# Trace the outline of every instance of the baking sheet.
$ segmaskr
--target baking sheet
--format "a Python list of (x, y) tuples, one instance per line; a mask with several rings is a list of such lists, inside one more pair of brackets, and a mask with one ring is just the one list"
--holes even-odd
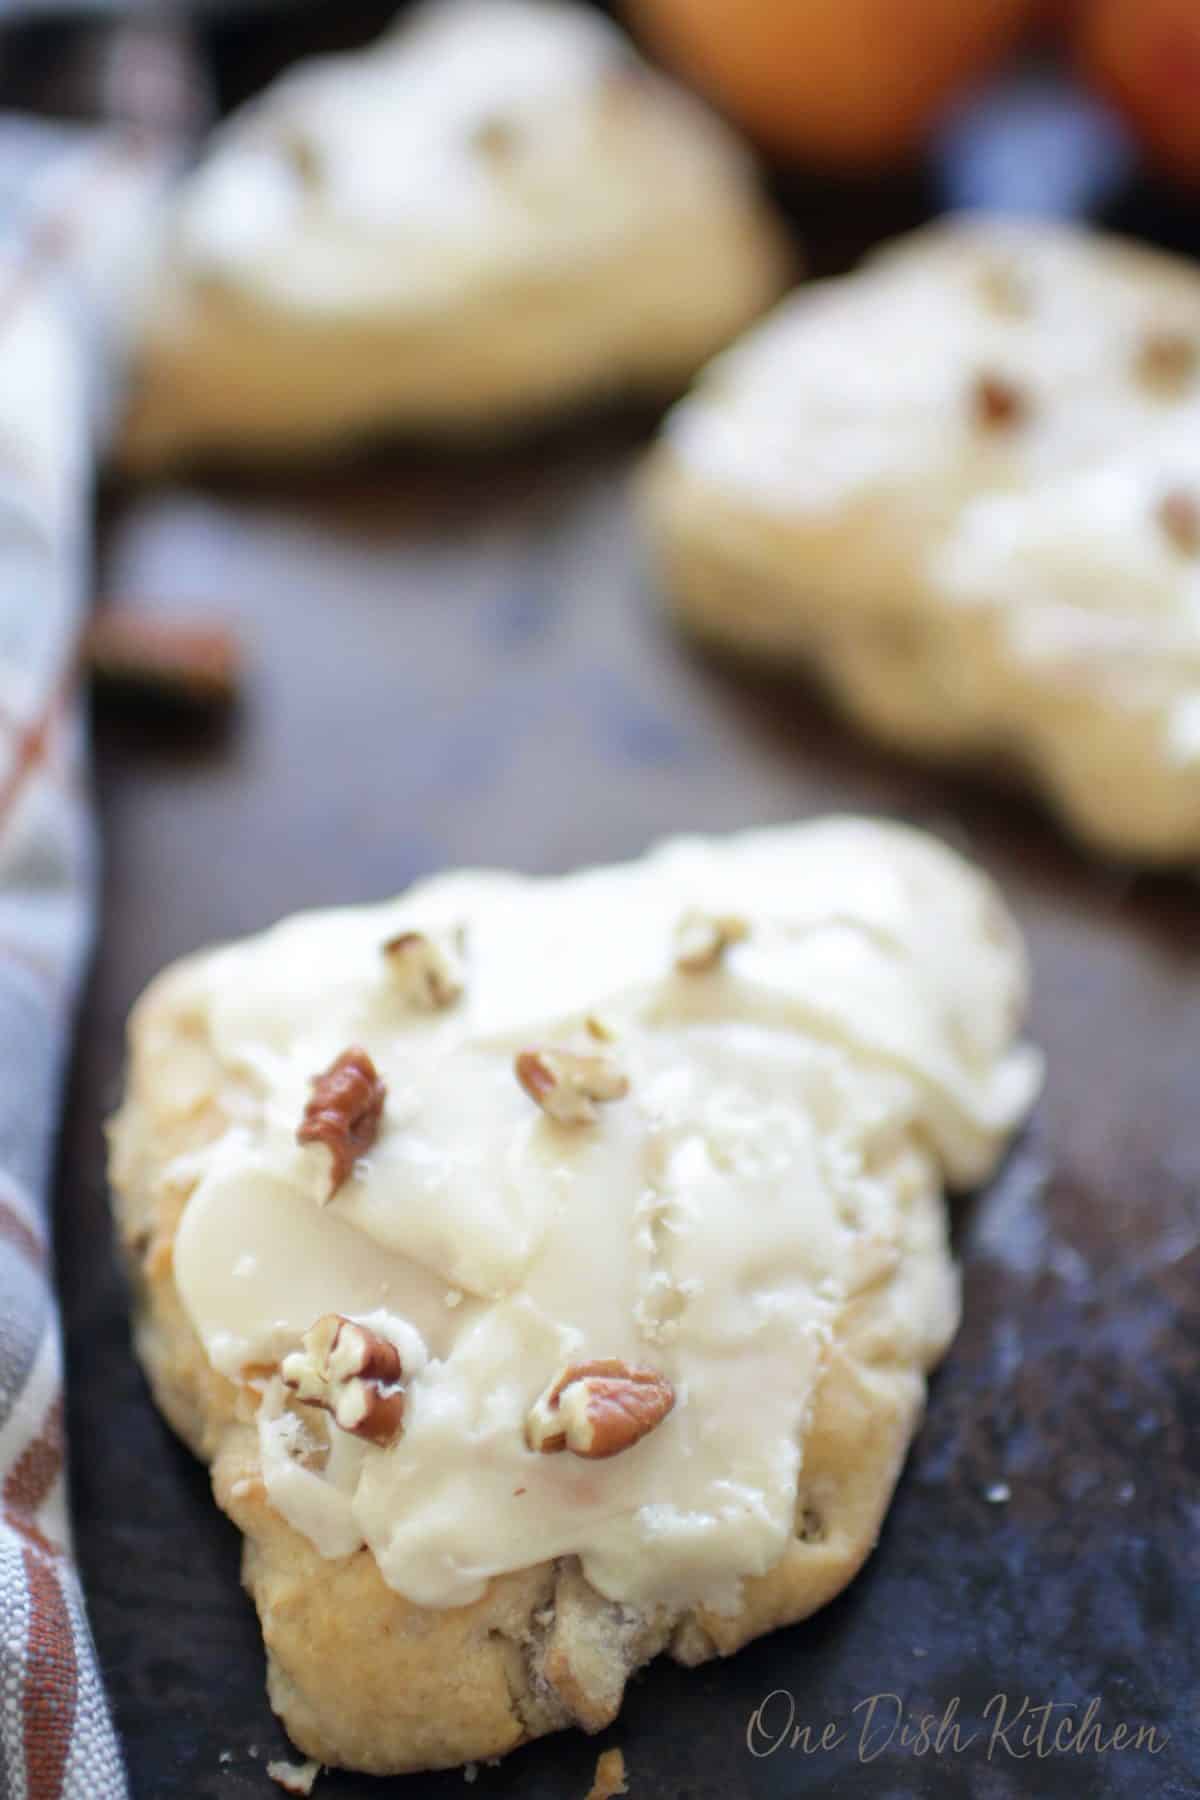
[[(562, 1733), (478, 1773), (471, 1795), (584, 1800), (599, 1747), (622, 1745), (633, 1795), (665, 1800), (798, 1800), (817, 1795), (913, 1800), (1187, 1796), (1200, 1791), (1196, 1698), (1200, 1656), (1200, 1440), (1198, 1410), (1200, 911), (1194, 882), (1130, 877), (1081, 857), (1024, 798), (890, 760), (839, 725), (810, 690), (711, 664), (674, 637), (657, 610), (628, 503), (628, 475), (651, 427), (643, 417), (568, 429), (519, 452), (467, 459), (390, 456), (335, 473), (244, 486), (182, 485), (109, 501), (100, 540), (101, 589), (166, 612), (211, 608), (237, 618), (251, 657), (251, 687), (232, 730), (194, 734), (103, 716), (97, 727), (97, 784), (106, 843), (105, 924), (71, 1084), (61, 1168), (58, 1240), (68, 1339), (73, 1501), (92, 1622), (139, 1800), (240, 1800), (273, 1794), (264, 1762), (288, 1751), (266, 1703), (258, 1628), (237, 1583), (238, 1535), (211, 1504), (206, 1476), (155, 1414), (128, 1347), (125, 1296), (111, 1254), (99, 1124), (118, 1094), (124, 1014), (143, 984), (169, 958), (301, 907), (389, 894), (423, 873), (465, 861), (547, 871), (638, 853), (658, 835), (865, 809), (944, 830), (1000, 880), (1030, 940), (1035, 974), (1034, 1030), (1050, 1058), (1050, 1086), (1033, 1122), (990, 1191), (955, 1206), (967, 1310), (874, 1557), (846, 1594), (819, 1616), (700, 1671), (659, 1664), (632, 1682), (620, 1722), (597, 1741)], [(915, 220), (933, 196), (916, 177), (868, 190), (791, 189), (810, 226), (818, 266), (842, 266), (866, 239)], [(319, 1800), (399, 1794), (439, 1800), (465, 1792), (458, 1771), (383, 1783), (339, 1773), (320, 1777)], [(1180, 200), (1143, 187), (1119, 195), (1112, 213), (1176, 241), (1195, 225)], [(1080, 1718), (1097, 1701), (1083, 1749), (1053, 1748), (1059, 1721)], [(935, 1744), (915, 1733), (922, 1713), (944, 1728)]]
[[(168, 610), (200, 601), (238, 611), (254, 665), (244, 716), (230, 733), (199, 740), (102, 720), (97, 767), (107, 850), (105, 934), (86, 1014), (67, 1121), (59, 1234), (69, 1338), (70, 1437), (80, 1554), (98, 1645), (140, 1800), (269, 1795), (262, 1762), (284, 1748), (265, 1701), (259, 1633), (237, 1583), (237, 1534), (212, 1507), (205, 1474), (156, 1416), (132, 1359), (109, 1243), (99, 1126), (118, 1089), (123, 1015), (145, 980), (167, 959), (295, 908), (387, 894), (422, 873), (465, 860), (547, 870), (634, 854), (658, 834), (865, 809), (932, 825), (969, 847), (1002, 883), (1032, 944), (1036, 1032), (1051, 1061), (1047, 1097), (996, 1184), (955, 1208), (967, 1309), (874, 1559), (845, 1596), (814, 1620), (764, 1640), (724, 1665), (688, 1672), (660, 1664), (632, 1683), (622, 1720), (600, 1741), (624, 1746), (635, 1795), (674, 1800), (848, 1796), (1181, 1795), (1196, 1792), (1197, 1356), (1200, 908), (1185, 881), (1134, 880), (1086, 862), (1022, 799), (893, 763), (850, 737), (809, 693), (718, 668), (675, 640), (656, 611), (627, 507), (626, 476), (644, 429), (617, 426), (513, 456), (437, 466), (402, 460), (281, 490), (174, 489), (130, 502), (110, 520), (103, 553), (107, 588)], [(1171, 1740), (1162, 1751), (1020, 1760), (986, 1746), (993, 1695), (1101, 1705), (1105, 1727), (1154, 1725)], [(567, 1733), (480, 1772), (472, 1794), (584, 1799), (597, 1745)], [(920, 1759), (898, 1741), (860, 1761), (863, 1701), (894, 1692), (906, 1710), (958, 1711), (982, 1739)], [(795, 1696), (796, 1724), (839, 1721), (848, 1739), (827, 1752), (751, 1755), (746, 1736), (754, 1709), (775, 1689)], [(379, 1794), (381, 1784), (341, 1774), (321, 1777), (321, 1800)], [(459, 1772), (396, 1786), (431, 1799), (463, 1793)], [(873, 1752), (896, 1705), (881, 1700), (864, 1750)], [(785, 1697), (762, 1715), (770, 1738)]]

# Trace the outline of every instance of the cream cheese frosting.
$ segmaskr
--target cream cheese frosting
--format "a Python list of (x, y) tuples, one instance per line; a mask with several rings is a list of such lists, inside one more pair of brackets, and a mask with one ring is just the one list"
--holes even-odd
[(615, 26), (590, 7), (553, 0), (432, 0), (367, 49), (299, 64), (225, 124), (179, 195), (148, 297), (129, 448), (140, 456), (210, 438), (233, 452), (260, 439), (286, 448), (297, 431), (317, 440), (373, 425), (428, 426), (542, 409), (552, 399), (648, 376), (669, 383), (688, 373), (780, 292), (787, 255), (759, 192), (753, 162), (726, 126), (640, 60)]
[[(813, 1395), (840, 1313), (863, 1288), (888, 1279), (899, 1258), (896, 1144), (928, 1145), (951, 1184), (971, 1183), (988, 1171), (1040, 1083), (1037, 1053), (1016, 1042), (1026, 985), (1020, 945), (990, 885), (947, 849), (902, 827), (843, 820), (666, 845), (639, 863), (540, 881), (487, 872), (439, 877), (389, 904), (299, 916), (252, 940), (196, 958), (172, 977), (246, 1103), (212, 1144), (189, 1155), (190, 1193), (173, 1248), (176, 1288), (213, 1367), (233, 1379), (258, 1379), (261, 1461), (270, 1502), (327, 1557), (368, 1545), (387, 1584), (420, 1605), (457, 1606), (478, 1598), (491, 1576), (572, 1553), (601, 1593), (628, 1604), (736, 1606), (741, 1578), (768, 1570), (788, 1545)], [(399, 1348), (408, 1392), (403, 1433), (382, 1448), (334, 1429), (323, 1469), (297, 1455), (298, 1422), (274, 1366), (329, 1311), (371, 1326)], [(529, 1450), (523, 1428), (531, 1406), (567, 1365), (610, 1357), (658, 1371), (676, 1392), (671, 1414), (635, 1447), (601, 1462)], [(311, 1078), (351, 1043), (365, 1046), (388, 1090), (380, 1136), (328, 1205), (325, 1151), (295, 1141)], [(514, 1055), (529, 1046), (597, 1047), (597, 1032), (629, 1083), (588, 1125), (562, 1125), (537, 1107), (514, 1075)], [(381, 947), (403, 931), (462, 934), (462, 994), (438, 1011), (414, 1007)], [(677, 968), (679, 922), (698, 911), (737, 916), (746, 932), (705, 972)], [(934, 1311), (954, 1307), (946, 1264)]]
[[(689, 466), (765, 510), (791, 517), (911, 493), (924, 512), (932, 502), (951, 507), (983, 490), (1019, 489), (1193, 429), (1200, 418), (1200, 368), (1182, 368), (1176, 381), (1146, 371), (1155, 342), (1181, 340), (1200, 354), (1200, 278), (1187, 263), (1078, 229), (1016, 220), (966, 218), (927, 228), (873, 256), (853, 275), (800, 288), (751, 334), (716, 361), (666, 421), (667, 440)], [(980, 430), (970, 401), (973, 381), (982, 374), (1010, 383), (1029, 403), (1020, 430)]]
[(892, 739), (924, 750), (995, 749), (1021, 758), (1084, 833), (1106, 847), (1147, 856), (1185, 856), (1200, 850), (1200, 771), (1194, 749), (1200, 686), (1200, 277), (1181, 261), (1075, 229), (995, 220), (954, 222), (914, 235), (847, 278), (802, 290), (709, 370), (669, 419), (648, 482), (650, 519), (682, 609), (699, 628), (761, 650), (810, 657), (856, 714)]

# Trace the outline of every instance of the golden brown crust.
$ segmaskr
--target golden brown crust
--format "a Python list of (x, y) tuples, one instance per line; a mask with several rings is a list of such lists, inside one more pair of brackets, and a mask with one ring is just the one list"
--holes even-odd
[(267, 1654), (269, 1698), (299, 1750), (320, 1761), (384, 1773), (448, 1766), (503, 1754), (530, 1738), (573, 1723), (594, 1732), (617, 1716), (629, 1672), (663, 1650), (689, 1665), (732, 1652), (755, 1635), (808, 1616), (847, 1584), (872, 1548), (924, 1401), (924, 1373), (948, 1343), (957, 1320), (957, 1289), (946, 1249), (943, 1209), (928, 1153), (904, 1141), (887, 1153), (901, 1196), (900, 1261), (864, 1264), (859, 1293), (843, 1310), (815, 1402), (797, 1501), (797, 1536), (779, 1565), (746, 1583), (737, 1613), (646, 1614), (599, 1596), (570, 1558), (495, 1579), (475, 1605), (443, 1610), (420, 1608), (386, 1586), (369, 1551), (325, 1559), (268, 1504), (253, 1419), (257, 1396), (213, 1372), (177, 1294), (169, 1251), (192, 1185), (185, 1154), (209, 1141), (254, 1098), (224, 1076), (203, 1036), (190, 995), (194, 963), (184, 963), (152, 985), (131, 1020), (129, 1093), (110, 1130), (114, 1206), (135, 1292), (135, 1344), (163, 1413), (197, 1454), (212, 1464), (214, 1497), (244, 1534), (243, 1581), (259, 1612)]

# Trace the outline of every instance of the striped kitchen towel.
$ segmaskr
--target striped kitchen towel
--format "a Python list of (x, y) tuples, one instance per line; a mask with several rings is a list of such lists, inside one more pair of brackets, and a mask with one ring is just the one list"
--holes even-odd
[(127, 1790), (71, 1553), (64, 1466), (62, 1360), (47, 1231), (46, 1190), (73, 1002), (91, 931), (94, 859), (83, 777), (83, 737), (74, 676), (87, 570), (90, 473), (111, 343), (115, 271), (122, 269), (157, 182), (156, 153), (129, 134), (71, 132), (0, 117), (0, 1491), (0, 1800), (120, 1800)]

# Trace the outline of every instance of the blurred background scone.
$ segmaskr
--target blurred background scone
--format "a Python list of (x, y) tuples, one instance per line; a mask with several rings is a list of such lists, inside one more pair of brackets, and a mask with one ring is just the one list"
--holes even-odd
[(812, 666), (857, 719), (890, 743), (924, 753), (1008, 757), (1053, 799), (1077, 833), (1104, 850), (1147, 860), (1194, 860), (1200, 848), (1200, 276), (1188, 263), (1076, 227), (978, 218), (933, 227), (876, 255), (855, 275), (802, 290), (702, 376), (694, 392), (669, 415), (644, 479), (645, 515), (677, 614), (700, 634), (741, 654)]
[(441, 0), (405, 17), (372, 49), (301, 64), (226, 124), (176, 202), (135, 344), (132, 398), (119, 453), (130, 468), (190, 457), (297, 456), (354, 438), (427, 432), (489, 437), (568, 406), (616, 395), (669, 393), (778, 294), (794, 257), (759, 191), (752, 159), (720, 121), (637, 58), (609, 22), (570, 0)]

